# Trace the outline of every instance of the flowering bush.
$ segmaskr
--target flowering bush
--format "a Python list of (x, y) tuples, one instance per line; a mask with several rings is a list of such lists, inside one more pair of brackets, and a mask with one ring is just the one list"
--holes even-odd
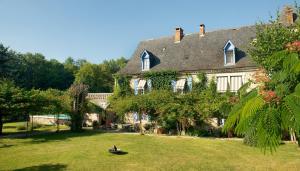
[(280, 98), (277, 96), (275, 91), (269, 90), (260, 90), (259, 93), (263, 98), (265, 102), (269, 103), (273, 102), (277, 102), (275, 103), (279, 102)]
[(255, 72), (253, 76), (254, 80), (255, 83), (259, 83), (264, 84), (270, 81), (270, 79), (268, 75), (267, 74), (266, 70), (262, 68), (261, 68)]
[(296, 52), (300, 52), (300, 41), (298, 40), (287, 44), (286, 47), (287, 50), (289, 51)]

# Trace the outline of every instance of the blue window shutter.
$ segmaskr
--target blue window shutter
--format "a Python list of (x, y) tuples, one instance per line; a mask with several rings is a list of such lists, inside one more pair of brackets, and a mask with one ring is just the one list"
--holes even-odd
[(176, 80), (172, 80), (171, 83), (172, 88), (173, 92), (176, 92)]
[(136, 79), (134, 81), (134, 95), (138, 95), (138, 88), (137, 90), (138, 86), (138, 81), (140, 80)]
[(192, 77), (190, 75), (187, 79), (187, 83), (189, 91), (192, 91)]
[(152, 83), (150, 79), (148, 79), (147, 82), (148, 90), (151, 91), (152, 91)]
[(139, 121), (139, 117), (137, 112), (134, 112), (133, 114), (133, 118), (134, 122), (135, 122)]

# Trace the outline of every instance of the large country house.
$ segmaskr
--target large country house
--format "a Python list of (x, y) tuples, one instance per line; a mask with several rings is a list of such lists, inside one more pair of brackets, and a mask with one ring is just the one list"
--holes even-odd
[[(205, 31), (205, 25), (201, 23), (198, 33), (188, 34), (184, 34), (183, 29), (179, 27), (175, 29), (175, 34), (171, 36), (142, 41), (139, 44), (132, 57), (129, 61), (126, 67), (121, 70), (119, 74), (132, 75), (131, 88), (134, 89), (135, 94), (144, 92), (147, 88), (151, 87), (151, 80), (147, 80), (143, 79), (143, 73), (151, 71), (175, 70), (180, 73), (179, 78), (170, 83), (174, 91), (183, 91), (184, 87), (192, 88), (192, 81), (197, 82), (197, 73), (202, 72), (206, 73), (208, 80), (215, 79), (218, 92), (224, 92), (228, 90), (235, 93), (241, 86), (250, 80), (253, 74), (259, 67), (253, 62), (252, 62), (247, 51), (252, 41), (255, 41), (256, 34), (256, 30), (255, 26), (248, 26), (237, 28), (220, 30), (208, 32)], [(295, 19), (292, 8), (286, 7), (283, 11), (281, 17), (281, 21), (285, 24), (292, 24)]]
[(215, 77), (218, 91), (223, 92), (228, 89), (231, 91), (236, 91), (246, 82), (251, 78), (251, 76), (257, 67), (250, 59), (246, 52), (250, 42), (255, 38), (255, 27), (252, 26), (235, 29), (228, 29), (209, 32), (205, 32), (205, 28), (204, 24), (201, 24), (199, 33), (185, 35), (182, 28), (175, 28), (175, 36), (165, 37), (151, 40), (141, 41), (132, 57), (125, 68), (120, 73), (134, 76), (133, 77), (131, 87), (137, 91), (137, 90), (146, 88), (151, 84), (151, 80), (143, 80), (141, 76), (144, 72), (153, 71), (174, 70), (180, 72), (180, 77), (173, 83), (174, 91), (180, 91), (187, 85), (191, 85), (191, 81), (197, 81), (196, 73), (204, 72), (209, 80)]

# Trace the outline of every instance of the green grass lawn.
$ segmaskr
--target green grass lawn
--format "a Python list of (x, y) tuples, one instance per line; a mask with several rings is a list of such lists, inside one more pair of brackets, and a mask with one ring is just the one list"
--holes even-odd
[[(26, 125), (26, 122), (13, 122), (11, 123), (4, 123), (3, 128), (3, 134), (7, 135), (9, 134), (13, 134), (24, 133), (27, 131), (25, 130), (19, 130), (16, 128), (20, 125)], [(56, 125), (43, 125), (43, 126), (39, 128), (35, 128), (34, 130), (35, 132), (50, 131), (56, 131), (57, 127)], [(59, 129), (62, 130), (68, 130), (69, 128), (68, 126), (64, 125), (59, 125)], [(30, 122), (29, 125), (31, 124)]]
[[(109, 133), (104, 133), (89, 131), (82, 133), (76, 133), (64, 132), (45, 135), (38, 135), (28, 138), (4, 138), (0, 139), (0, 170), (85, 170), (185, 170), (300, 170), (300, 151), (295, 144), (289, 144), (281, 145), (277, 152), (272, 155), (268, 154), (264, 155), (259, 149), (250, 147), (243, 145), (242, 141), (214, 139), (177, 137), (157, 136), (143, 136), (135, 134)], [(106, 151), (114, 144), (128, 152), (126, 155), (112, 155)]]

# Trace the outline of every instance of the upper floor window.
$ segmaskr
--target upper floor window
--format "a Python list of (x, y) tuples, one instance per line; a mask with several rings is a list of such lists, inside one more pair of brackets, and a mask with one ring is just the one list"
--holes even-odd
[(230, 40), (225, 44), (224, 49), (224, 65), (234, 65), (235, 63), (235, 47), (233, 43)]
[(150, 68), (150, 63), (149, 59), (144, 59), (143, 64), (143, 70), (149, 70)]
[(150, 55), (149, 54), (145, 49), (141, 55), (141, 61), (142, 67), (142, 71), (146, 71), (150, 69)]

